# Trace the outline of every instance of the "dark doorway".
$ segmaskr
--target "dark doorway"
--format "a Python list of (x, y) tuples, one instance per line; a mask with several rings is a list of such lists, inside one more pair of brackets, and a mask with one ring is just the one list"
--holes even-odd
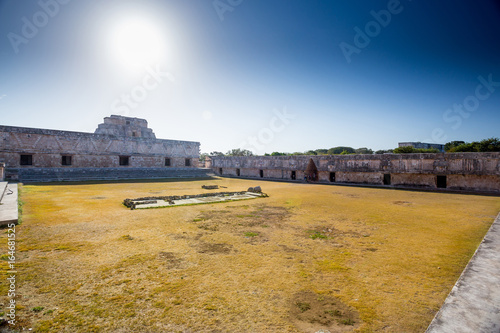
[(384, 174), (383, 179), (383, 184), (386, 185), (391, 185), (391, 175), (389, 174)]
[(190, 167), (191, 165), (191, 160), (189, 159), (185, 159), (185, 165), (186, 167)]
[(240, 169), (236, 169), (236, 174), (239, 178), (240, 174)]
[(264, 176), (264, 171), (262, 170), (259, 171), (260, 178), (263, 178)]
[(312, 158), (311, 158), (308, 163), (305, 172), (305, 176), (308, 181), (317, 181), (318, 179), (318, 170)]
[(33, 164), (33, 160), (32, 155), (20, 155), (20, 165), (24, 166), (28, 165), (32, 165)]
[(64, 166), (71, 166), (72, 164), (72, 156), (63, 155), (62, 157), (61, 164)]
[(330, 174), (329, 178), (330, 182), (335, 182), (335, 172), (330, 172)]
[(221, 168), (219, 168), (219, 174), (222, 175), (223, 173), (223, 169)]
[(170, 165), (171, 167), (171, 162), (170, 158), (165, 158), (165, 166), (169, 167)]
[(119, 159), (119, 165), (122, 166), (128, 166), (129, 164), (129, 156), (120, 156)]
[(437, 179), (437, 188), (447, 188), (447, 176), (443, 175), (439, 176), (438, 174)]
[(291, 178), (292, 180), (296, 180), (296, 171), (291, 171)]

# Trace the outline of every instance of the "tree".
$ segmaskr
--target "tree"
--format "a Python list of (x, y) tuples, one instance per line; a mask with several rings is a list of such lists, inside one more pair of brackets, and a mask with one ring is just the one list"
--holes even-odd
[(497, 138), (488, 138), (490, 139), (485, 139), (481, 141), (477, 144), (479, 153), (480, 152), (500, 152), (500, 140)]
[(204, 163), (206, 159), (209, 155), (210, 154), (205, 153), (201, 153), (199, 159), (200, 163)]
[(447, 143), (446, 143), (444, 147), (444, 150), (447, 152), (451, 151), (451, 149), (463, 144), (465, 144), (465, 142), (463, 141), (452, 141)]
[(316, 155), (327, 155), (328, 153), (328, 149), (316, 149), (315, 151)]
[(214, 151), (209, 154), (207, 155), (212, 156), (216, 156), (220, 157), (221, 156), (225, 156), (224, 153), (216, 151)]
[(454, 147), (450, 148), (449, 152), (500, 152), (500, 140), (497, 138), (489, 138), (478, 142), (474, 141), (470, 143), (464, 143)]
[(371, 149), (365, 148), (367, 147), (363, 147), (361, 148), (355, 149), (355, 153), (358, 154), (373, 154), (373, 150)]
[(233, 149), (228, 151), (226, 154), (228, 156), (252, 156), (254, 155), (253, 152), (249, 151), (249, 150), (237, 148), (238, 149)]
[(354, 148), (350, 147), (339, 146), (339, 147), (330, 148), (328, 151), (329, 156), (330, 155), (341, 154), (345, 151), (350, 154), (354, 154), (355, 152)]
[(286, 153), (278, 152), (274, 152), (270, 154), (272, 155), (270, 156), (285, 156), (289, 155)]
[(403, 147), (399, 147), (394, 149), (394, 153), (397, 154), (417, 153), (437, 153), (441, 152), (437, 149), (433, 148), (428, 149), (416, 148), (415, 148), (412, 146), (405, 146)]
[(415, 148), (412, 146), (402, 146), (404, 147), (399, 147), (394, 149), (394, 153), (398, 154), (415, 153)]
[(392, 153), (395, 151), (391, 149), (387, 149), (389, 150), (378, 150), (374, 153), (376, 154), (379, 154)]
[(312, 150), (308, 150), (310, 151), (305, 152), (305, 155), (316, 155), (318, 154), (314, 151)]

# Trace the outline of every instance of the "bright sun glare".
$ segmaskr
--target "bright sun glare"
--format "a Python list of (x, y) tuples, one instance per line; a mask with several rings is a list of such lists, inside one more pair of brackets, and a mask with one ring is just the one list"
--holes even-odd
[(110, 43), (114, 59), (124, 66), (131, 69), (158, 64), (163, 56), (164, 50), (164, 39), (160, 29), (148, 20), (136, 18), (128, 18), (117, 22), (112, 28), (110, 36), (111, 40)]

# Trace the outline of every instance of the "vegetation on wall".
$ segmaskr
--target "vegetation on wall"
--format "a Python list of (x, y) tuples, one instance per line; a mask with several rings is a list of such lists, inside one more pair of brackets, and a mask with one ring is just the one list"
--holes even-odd
[(475, 141), (467, 143), (463, 141), (451, 141), (445, 145), (445, 151), (448, 152), (500, 152), (500, 140), (497, 138), (489, 138), (481, 141)]
[(433, 148), (428, 149), (416, 148), (415, 148), (411, 146), (405, 146), (403, 147), (399, 147), (394, 149), (393, 151), (395, 154), (399, 154), (418, 153), (437, 153), (441, 152), (437, 149)]
[(310, 150), (303, 152), (286, 153), (284, 152), (274, 152), (270, 154), (267, 153), (263, 156), (286, 156), (307, 155), (307, 156), (314, 155), (337, 155), (344, 154), (342, 155), (349, 154), (373, 154), (374, 152), (373, 150), (365, 147), (355, 149), (351, 147), (343, 146), (338, 146), (328, 149), (322, 149)]
[[(279, 152), (265, 153), (264, 156), (286, 156), (337, 155), (360, 154), (380, 154), (393, 153), (397, 154), (420, 153), (439, 153), (440, 151), (434, 148), (427, 149), (415, 148), (411, 146), (399, 147), (394, 149), (380, 150), (374, 151), (366, 147), (356, 148), (345, 146), (337, 146), (329, 149), (321, 148), (323, 149), (310, 150), (303, 152), (295, 152), (291, 153), (283, 152)], [(452, 141), (445, 144), (444, 148), (446, 152), (500, 152), (500, 139), (496, 138), (489, 138), (481, 141), (475, 141), (468, 143), (464, 141)], [(253, 152), (245, 149), (236, 148), (238, 149), (231, 149), (225, 153), (214, 151), (208, 154), (201, 154), (200, 159), (203, 162), (207, 156), (254, 156)]]

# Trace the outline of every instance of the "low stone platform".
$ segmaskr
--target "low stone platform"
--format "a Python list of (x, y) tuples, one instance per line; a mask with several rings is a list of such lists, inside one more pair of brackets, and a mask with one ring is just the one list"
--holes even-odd
[(208, 194), (165, 197), (152, 197), (132, 199), (124, 199), (124, 205), (132, 209), (160, 208), (177, 206), (190, 205), (215, 203), (253, 199), (267, 196), (266, 194), (259, 192), (247, 192), (244, 191), (240, 192), (227, 192)]
[(9, 184), (6, 182), (1, 182), (0, 185), (1, 200), (0, 201), (0, 226), (6, 226), (12, 223), (18, 224), (18, 188), (17, 184)]
[(442, 306), (425, 333), (485, 333), (500, 332), (500, 213), (485, 237)]

